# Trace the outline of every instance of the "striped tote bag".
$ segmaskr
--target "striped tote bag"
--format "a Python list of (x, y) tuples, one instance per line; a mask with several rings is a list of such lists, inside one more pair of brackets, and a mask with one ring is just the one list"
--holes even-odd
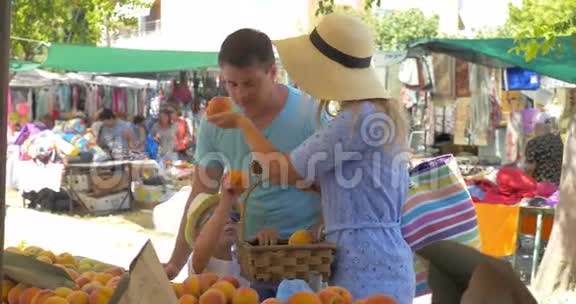
[[(480, 240), (476, 212), (470, 195), (458, 168), (457, 162), (453, 155), (443, 155), (420, 164), (410, 170), (411, 185), (403, 211), (402, 220), (402, 233), (414, 252), (436, 241), (447, 240), (474, 247), (480, 250)], [(416, 285), (416, 296), (420, 296), (430, 292), (427, 282), (428, 270), (427, 261), (417, 255), (415, 259)]]

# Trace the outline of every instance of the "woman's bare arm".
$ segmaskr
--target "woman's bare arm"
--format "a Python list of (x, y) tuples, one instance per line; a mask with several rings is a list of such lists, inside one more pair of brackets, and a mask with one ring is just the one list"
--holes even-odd
[(263, 167), (264, 176), (268, 177), (273, 184), (287, 184), (294, 185), (298, 183), (302, 178), (292, 165), (290, 159), (287, 154), (281, 152), (269, 142), (249, 119), (241, 119), (240, 128), (248, 145), (253, 153), (253, 158)]

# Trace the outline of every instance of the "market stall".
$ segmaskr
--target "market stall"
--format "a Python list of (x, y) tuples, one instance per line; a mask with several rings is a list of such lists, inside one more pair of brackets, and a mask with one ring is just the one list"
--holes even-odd
[[(534, 234), (532, 278), (536, 271), (543, 241), (549, 237), (558, 198), (558, 180), (552, 185), (537, 181), (520, 170), (508, 166), (523, 168), (526, 161), (525, 149), (527, 143), (534, 138), (534, 125), (543, 111), (558, 123), (555, 135), (563, 132), (565, 122), (559, 108), (570, 109), (574, 101), (572, 85), (576, 80), (570, 70), (576, 63), (576, 56), (571, 52), (563, 52), (555, 56), (539, 56), (530, 62), (510, 51), (515, 45), (512, 39), (435, 39), (416, 42), (408, 49), (408, 58), (412, 58), (412, 62), (415, 78), (404, 80), (417, 92), (424, 90), (442, 116), (428, 115), (428, 129), (450, 135), (445, 137), (447, 143), (440, 147), (441, 153), (452, 153), (463, 156), (458, 158), (459, 169), (468, 181), (469, 191), (474, 198), (484, 253), (496, 256), (516, 255), (519, 234)], [(558, 37), (560, 44), (572, 45), (572, 37)], [(432, 63), (426, 63), (425, 57), (432, 57)], [(487, 70), (483, 76), (477, 72), (483, 69)], [(426, 93), (422, 93), (423, 99), (428, 97)], [(447, 110), (453, 114), (446, 115)]]
[[(133, 169), (137, 162), (129, 160), (121, 165), (101, 162), (109, 159), (98, 145), (98, 126), (90, 124), (102, 108), (111, 109), (119, 119), (128, 120), (136, 116), (146, 117), (145, 125), (149, 132), (157, 117), (159, 109), (168, 98), (182, 104), (188, 117), (193, 118), (188, 112), (199, 112), (192, 105), (192, 99), (210, 98), (211, 94), (217, 94), (218, 85), (213, 73), (209, 73), (206, 68), (217, 66), (217, 53), (210, 52), (155, 51), (57, 44), (50, 44), (47, 58), (42, 64), (29, 64), (27, 70), (21, 64), (12, 78), (9, 111), (19, 118), (14, 123), (14, 129), (21, 129), (12, 139), (10, 163), (9, 185), (18, 188), (25, 198), (36, 197), (39, 191), (66, 192), (86, 210), (103, 212), (112, 208), (99, 209), (94, 207), (95, 202), (107, 202), (126, 210), (134, 197), (149, 208), (170, 194), (172, 190), (167, 184), (179, 186), (189, 183), (186, 175), (179, 172), (189, 170), (189, 164), (167, 164), (162, 161), (149, 161), (150, 166)], [(30, 121), (42, 119), (46, 113), (56, 119), (54, 127), (44, 128)], [(198, 70), (202, 73), (195, 73), (191, 85), (183, 70)], [(71, 72), (57, 75), (37, 68), (52, 68)], [(31, 172), (38, 176), (51, 176), (49, 180), (38, 178), (23, 178), (24, 173), (27, 177)], [(187, 119), (188, 129), (194, 131), (195, 119)], [(145, 171), (153, 171), (145, 179), (141, 174)], [(180, 73), (179, 82), (170, 80)], [(155, 195), (160, 186), (164, 195)], [(117, 175), (129, 178), (115, 181)]]

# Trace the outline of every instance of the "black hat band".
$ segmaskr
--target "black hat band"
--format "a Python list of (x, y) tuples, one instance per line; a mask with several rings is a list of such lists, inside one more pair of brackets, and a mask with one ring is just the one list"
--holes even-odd
[(351, 68), (367, 68), (371, 66), (372, 56), (368, 57), (362, 58), (357, 57), (346, 54), (328, 44), (319, 34), (315, 28), (310, 35), (310, 40), (317, 50), (321, 52), (325, 56), (334, 61), (346, 67)]

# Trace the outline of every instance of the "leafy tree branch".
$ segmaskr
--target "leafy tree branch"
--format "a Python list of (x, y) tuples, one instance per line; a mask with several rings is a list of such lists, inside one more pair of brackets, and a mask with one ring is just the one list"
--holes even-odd
[(26, 40), (14, 39), (12, 42), (11, 55), (16, 58), (31, 60), (42, 53), (41, 45), (30, 40), (50, 42), (96, 45), (102, 39), (104, 28), (114, 31), (123, 26), (135, 26), (138, 19), (120, 14), (117, 9), (124, 6), (129, 6), (133, 8), (144, 8), (148, 6), (143, 0), (49, 0), (18, 0), (13, 2), (12, 9), (12, 35)]

